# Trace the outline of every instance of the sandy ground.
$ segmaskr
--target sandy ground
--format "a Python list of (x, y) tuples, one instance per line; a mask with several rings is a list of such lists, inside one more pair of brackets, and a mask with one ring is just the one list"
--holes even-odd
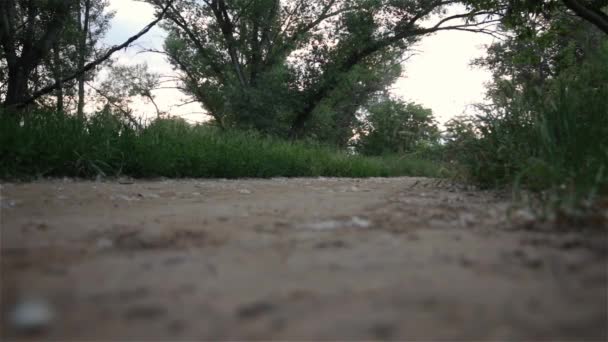
[[(88, 182), (63, 180), (1, 185), (2, 339), (101, 340), (232, 340), (251, 339), (330, 340), (608, 340), (608, 229), (585, 232), (542, 232), (523, 229), (524, 225), (506, 219), (509, 203), (496, 193), (461, 189), (424, 178), (381, 179), (164, 180)], [(38, 317), (17, 312), (34, 301)]]

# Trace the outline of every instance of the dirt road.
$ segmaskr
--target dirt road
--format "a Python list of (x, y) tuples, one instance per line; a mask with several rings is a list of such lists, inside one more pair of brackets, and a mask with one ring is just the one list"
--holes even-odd
[(509, 203), (496, 193), (464, 190), (423, 178), (371, 179), (174, 180), (119, 182), (50, 181), (1, 185), (2, 339), (103, 340), (350, 339), (469, 340), (608, 340), (608, 241), (607, 230), (584, 233), (533, 232), (505, 219)]

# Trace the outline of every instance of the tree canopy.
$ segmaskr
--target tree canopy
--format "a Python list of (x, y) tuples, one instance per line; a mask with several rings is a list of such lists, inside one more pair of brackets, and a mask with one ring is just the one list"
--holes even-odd
[(367, 155), (397, 154), (412, 153), (423, 144), (436, 144), (440, 139), (439, 129), (433, 115), (432, 111), (418, 104), (382, 96), (372, 101), (366, 105), (359, 117), (355, 146), (360, 153)]
[[(400, 63), (409, 50), (423, 35), (450, 29), (484, 32), (487, 25), (496, 22), (491, 11), (462, 7), (460, 13), (448, 14), (446, 7), (461, 2), (448, 0), (423, 1), (335, 0), (324, 2), (306, 0), (296, 1), (265, 0), (259, 1), (227, 1), (223, 0), (195, 1), (178, 1), (171, 7), (163, 27), (169, 32), (163, 52), (181, 76), (181, 89), (202, 103), (218, 124), (224, 127), (245, 127), (284, 136), (299, 137), (305, 136), (326, 137), (329, 130), (336, 138), (331, 142), (343, 146), (352, 135), (357, 110), (374, 94), (387, 88), (401, 74)], [(160, 7), (165, 3), (160, 0), (149, 0)]]

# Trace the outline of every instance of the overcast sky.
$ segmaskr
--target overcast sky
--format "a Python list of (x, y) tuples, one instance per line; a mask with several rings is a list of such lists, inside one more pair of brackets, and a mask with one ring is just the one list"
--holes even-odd
[[(468, 105), (483, 101), (484, 85), (489, 79), (489, 72), (469, 67), (471, 59), (484, 55), (484, 45), (491, 43), (491, 37), (485, 35), (454, 31), (450, 32), (446, 31), (424, 38), (416, 48), (419, 52), (406, 62), (404, 75), (393, 87), (393, 93), (405, 99), (417, 102), (432, 109), (439, 122), (444, 123), (452, 117), (463, 113)], [(137, 32), (154, 18), (154, 10), (149, 4), (131, 0), (111, 0), (111, 9), (117, 10), (111, 28), (106, 37), (106, 44), (118, 44)], [(138, 40), (137, 45), (118, 55), (119, 63), (131, 64), (146, 62), (151, 70), (164, 75), (171, 75), (175, 74), (162, 55), (147, 53), (138, 53), (141, 47), (148, 48), (161, 49), (165, 33), (157, 27)], [(197, 104), (178, 106), (186, 98), (179, 91), (172, 89), (164, 89), (155, 91), (156, 98), (161, 109), (182, 117), (190, 121), (206, 120), (203, 109)], [(152, 107), (141, 105), (137, 110), (154, 118), (155, 113)]]

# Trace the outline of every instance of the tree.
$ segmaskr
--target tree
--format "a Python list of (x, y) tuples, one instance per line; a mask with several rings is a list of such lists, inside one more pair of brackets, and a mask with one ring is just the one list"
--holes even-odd
[(95, 90), (100, 96), (104, 105), (110, 105), (116, 108), (126, 116), (131, 117), (132, 110), (129, 107), (134, 97), (138, 97), (151, 103), (156, 109), (157, 119), (163, 115), (155, 101), (155, 98), (152, 92), (159, 87), (159, 83), (160, 75), (149, 72), (147, 64), (137, 64), (135, 65), (114, 65), (109, 68), (107, 77)]
[(341, 148), (348, 146), (358, 126), (359, 120), (358, 115), (364, 107), (377, 97), (387, 91), (387, 87), (395, 82), (402, 72), (400, 53), (396, 51), (392, 51), (386, 54), (379, 55), (367, 63), (362, 63), (344, 76), (327, 97), (317, 107), (313, 116), (307, 124), (308, 135), (334, 146)]
[[(387, 0), (332, 0), (324, 2), (309, 0), (288, 1), (270, 0), (215, 0), (201, 1), (181, 0), (172, 5), (163, 27), (169, 32), (163, 52), (175, 68), (181, 72), (181, 89), (201, 102), (218, 123), (224, 126), (248, 127), (279, 135), (297, 137), (314, 134), (319, 122), (325, 122), (326, 127), (345, 127), (342, 132), (351, 131), (356, 106), (346, 109), (346, 102), (361, 98), (360, 104), (377, 91), (380, 84), (387, 86), (390, 78), (382, 77), (381, 71), (396, 63), (406, 50), (423, 35), (447, 29), (470, 30), (478, 32), (487, 32), (483, 25), (493, 22), (488, 11), (466, 11), (453, 15), (445, 15), (445, 7), (459, 2), (448, 0), (401, 1)], [(422, 26), (421, 22), (440, 14), (440, 19), (430, 26)], [(163, 6), (164, 0), (148, 0), (158, 6)]]
[[(85, 64), (85, 60), (87, 53), (87, 39), (89, 36), (90, 19), (91, 5), (91, 0), (78, 1), (78, 68), (83, 68)], [(80, 118), (84, 117), (85, 76), (85, 74), (78, 77), (78, 106), (77, 113)]]
[(414, 103), (382, 96), (368, 104), (360, 116), (357, 130), (358, 136), (355, 145), (358, 152), (368, 155), (380, 155), (390, 153), (397, 153), (401, 154), (412, 152), (422, 144), (437, 143), (439, 139), (439, 131), (431, 110)]
[(3, 101), (5, 106), (10, 106), (18, 104), (31, 95), (31, 82), (34, 71), (45, 60), (60, 37), (65, 24), (68, 20), (73, 3), (69, 1), (55, 0), (42, 1), (28, 0), (2, 0), (0, 4), (0, 42), (3, 52), (2, 56), (6, 63), (6, 91)]
[[(31, 104), (38, 99), (62, 87), (69, 82), (81, 77), (106, 61), (116, 52), (127, 47), (150, 30), (154, 26), (162, 20), (173, 0), (168, 0), (167, 5), (158, 13), (157, 17), (139, 32), (120, 44), (101, 52), (92, 60), (81, 67), (71, 70), (52, 82), (41, 82), (39, 75), (35, 73), (49, 55), (53, 45), (57, 46), (60, 38), (67, 26), (74, 3), (70, 1), (60, 0), (8, 0), (0, 2), (0, 45), (2, 49), (0, 65), (6, 64), (6, 80), (1, 80), (7, 90), (3, 97), (3, 104), (4, 108), (19, 109)], [(91, 8), (95, 2), (91, 2)]]
[(550, 13), (559, 7), (566, 7), (581, 19), (587, 21), (606, 34), (608, 34), (608, 0), (545, 0), (541, 1), (535, 0), (469, 0), (465, 2), (479, 9), (484, 9), (499, 10), (503, 12), (504, 18), (504, 22), (512, 27), (514, 27), (523, 22), (531, 15), (534, 16)]
[[(537, 15), (527, 15), (519, 18), (516, 25), (508, 25), (503, 28), (508, 34), (506, 39), (496, 42), (489, 46), (487, 56), (473, 61), (473, 65), (485, 68), (492, 72), (493, 80), (488, 86), (488, 97), (491, 101), (495, 110), (506, 109), (518, 104), (513, 101), (525, 101), (532, 109), (536, 104), (540, 105), (547, 100), (544, 90), (550, 88), (552, 83), (562, 72), (580, 64), (596, 51), (599, 46), (606, 40), (606, 36), (592, 25), (568, 14), (566, 8), (559, 5)], [(528, 111), (529, 115), (534, 111)]]
[(585, 200), (592, 198), (595, 194), (608, 191), (608, 179), (604, 170), (608, 162), (608, 43), (608, 37), (595, 25), (575, 15), (559, 2), (554, 2), (552, 7), (538, 13), (521, 12), (503, 25), (507, 38), (491, 45), (487, 56), (473, 63), (488, 69), (494, 75), (488, 87), (488, 103), (480, 106), (475, 119), (466, 123), (474, 127), (452, 124), (452, 138), (449, 142), (450, 151), (467, 166), (472, 177), (484, 185), (507, 184), (513, 182), (538, 190), (551, 189), (558, 192), (573, 191), (568, 196), (588, 196)]
[[(103, 37), (109, 28), (109, 23), (114, 13), (105, 11), (109, 4), (109, 0), (78, 0), (77, 11), (76, 33), (77, 41), (76, 58), (78, 62), (75, 69), (78, 70), (84, 68), (87, 61), (95, 57), (98, 52), (96, 46)], [(78, 84), (78, 93), (77, 114), (81, 119), (84, 115), (85, 95), (85, 83), (88, 79), (92, 79), (94, 75), (93, 71), (88, 73), (84, 73), (77, 78)]]
[(74, 6), (58, 40), (53, 45), (52, 56), (42, 67), (48, 68), (52, 80), (59, 85), (55, 91), (56, 99), (56, 108), (59, 112), (69, 109), (64, 107), (64, 100), (68, 100), (68, 103), (74, 103), (78, 117), (82, 118), (85, 100), (85, 81), (93, 79), (97, 73), (97, 69), (93, 69), (89, 72), (78, 77), (76, 83), (72, 82), (65, 83), (61, 81), (65, 75), (75, 70), (82, 69), (87, 61), (95, 56), (101, 49), (99, 43), (109, 28), (110, 21), (115, 13), (107, 11), (109, 0), (74, 0)]
[(608, 6), (608, 1), (604, 0), (595, 0), (591, 1), (585, 0), (563, 0), (563, 2), (566, 6), (580, 17), (596, 26), (597, 28), (601, 30), (606, 34), (608, 34), (608, 15), (605, 10)]

